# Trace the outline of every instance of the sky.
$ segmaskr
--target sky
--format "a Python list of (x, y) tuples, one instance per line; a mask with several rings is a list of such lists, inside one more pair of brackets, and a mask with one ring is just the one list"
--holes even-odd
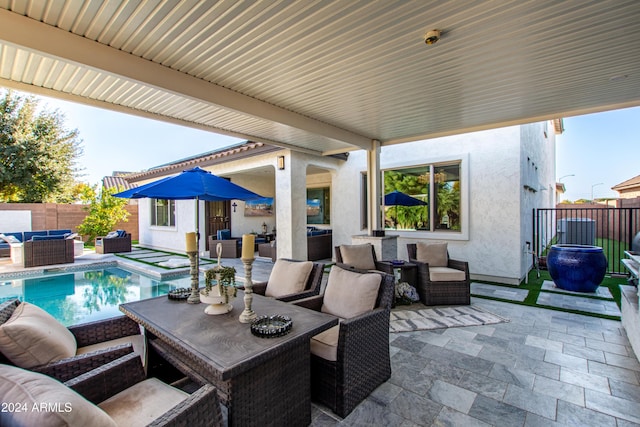
[(640, 107), (625, 109), (573, 117), (564, 118), (564, 134), (556, 136), (556, 179), (565, 184), (566, 191), (561, 200), (575, 201), (581, 199), (590, 199), (593, 191), (593, 198), (617, 198), (617, 193), (610, 188), (640, 174)]
[[(126, 171), (137, 172), (183, 158), (239, 143), (240, 139), (88, 106), (40, 96), (40, 106), (51, 110), (56, 109), (65, 116), (65, 126), (69, 129), (78, 129), (84, 153), (78, 162), (84, 170), (80, 180), (93, 185), (99, 183), (104, 176), (111, 175), (113, 171)], [(640, 174), (640, 107), (607, 112), (564, 118), (564, 133), (557, 136), (556, 180), (565, 184), (566, 191), (561, 200), (591, 199), (592, 191), (594, 198), (614, 198), (618, 195), (610, 188)]]
[(65, 116), (64, 125), (66, 129), (78, 129), (83, 154), (77, 161), (78, 166), (83, 169), (78, 180), (93, 185), (100, 183), (103, 177), (111, 175), (115, 171), (137, 172), (174, 161), (239, 143), (243, 140), (214, 133), (162, 122), (52, 98), (37, 96), (39, 107), (50, 111), (57, 110)]

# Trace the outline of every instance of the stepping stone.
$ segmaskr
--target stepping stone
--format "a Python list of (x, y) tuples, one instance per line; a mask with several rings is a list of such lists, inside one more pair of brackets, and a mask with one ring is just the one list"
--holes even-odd
[(471, 294), (474, 295), (484, 296), (498, 298), (506, 300), (523, 302), (528, 295), (529, 291), (525, 289), (521, 289), (514, 287), (501, 286), (472, 282), (471, 285)]
[(620, 310), (614, 301), (608, 301), (572, 295), (563, 295), (551, 292), (541, 292), (538, 297), (536, 304), (550, 306), (565, 309), (577, 310), (588, 313), (613, 316), (621, 316)]
[(599, 286), (595, 292), (591, 293), (570, 291), (564, 290), (557, 287), (556, 286), (553, 281), (545, 280), (542, 285), (541, 290), (551, 292), (557, 292), (566, 293), (579, 296), (591, 296), (609, 299), (613, 301), (613, 297), (608, 287), (604, 286)]

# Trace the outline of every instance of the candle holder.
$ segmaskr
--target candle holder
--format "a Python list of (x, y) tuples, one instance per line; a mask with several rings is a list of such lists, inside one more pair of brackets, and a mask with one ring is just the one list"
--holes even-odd
[(193, 304), (200, 304), (199, 287), (199, 280), (198, 251), (188, 251), (187, 254), (189, 258), (190, 262), (191, 288), (191, 293), (187, 300), (188, 303)]
[(252, 288), (252, 265), (255, 259), (251, 258), (240, 258), (244, 266), (245, 272), (244, 299), (245, 307), (244, 311), (240, 315), (238, 320), (242, 323), (249, 323), (256, 319), (257, 317), (256, 313), (252, 310), (253, 291)]

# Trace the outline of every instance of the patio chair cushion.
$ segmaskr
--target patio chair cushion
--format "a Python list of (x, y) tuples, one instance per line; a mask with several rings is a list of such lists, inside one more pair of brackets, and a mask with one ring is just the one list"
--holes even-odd
[(429, 276), (430, 280), (434, 282), (451, 281), (464, 281), (466, 278), (465, 271), (450, 268), (446, 267), (433, 267), (429, 266)]
[(283, 259), (277, 259), (270, 274), (265, 292), (265, 296), (278, 298), (276, 297), (302, 292), (305, 288), (313, 267), (313, 262), (309, 261), (301, 262), (295, 262)]
[(48, 313), (40, 308), (29, 303), (23, 302), (15, 310), (9, 320), (0, 326), (0, 351), (17, 366), (28, 369), (76, 355), (77, 344), (75, 338), (71, 332)]
[(133, 347), (133, 352), (140, 356), (143, 366), (145, 366), (146, 360), (146, 352), (145, 335), (139, 334), (119, 338), (90, 345), (77, 348), (76, 355), (84, 354), (117, 346), (123, 344), (131, 343)]
[(417, 261), (429, 264), (429, 268), (434, 267), (447, 267), (448, 263), (447, 244), (446, 242), (438, 243), (423, 243), (421, 242), (416, 244), (416, 257)]
[(337, 349), (339, 337), (339, 325), (337, 325), (312, 337), (310, 344), (310, 349), (311, 353), (328, 361), (337, 361)]
[(377, 273), (362, 273), (350, 271), (339, 267), (333, 266), (330, 272), (325, 291), (321, 311), (342, 318), (352, 318), (373, 309), (375, 305), (382, 276)]
[[(76, 392), (51, 377), (38, 373), (7, 365), (0, 365), (0, 392), (3, 402), (20, 404), (24, 411), (0, 411), (0, 425), (47, 426), (73, 426), (116, 427), (115, 423), (105, 412)], [(38, 410), (42, 405), (46, 405), (42, 410)]]
[(166, 384), (156, 378), (150, 378), (134, 385), (100, 403), (98, 406), (112, 418), (117, 425), (130, 427), (139, 426), (146, 426), (153, 422), (162, 415), (167, 412), (167, 409), (178, 405), (189, 397), (187, 393)]
[(217, 240), (230, 240), (231, 238), (231, 231), (228, 229), (217, 230)]
[(340, 251), (343, 263), (358, 269), (367, 270), (375, 270), (376, 266), (374, 261), (371, 244), (367, 243), (368, 244), (352, 245), (340, 245)]
[(7, 243), (21, 243), (20, 239), (13, 235), (10, 235), (0, 234), (0, 239), (6, 242)]

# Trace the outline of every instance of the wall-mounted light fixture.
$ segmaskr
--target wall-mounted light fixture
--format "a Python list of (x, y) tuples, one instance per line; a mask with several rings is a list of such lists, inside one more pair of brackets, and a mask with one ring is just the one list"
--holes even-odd
[(283, 156), (278, 156), (277, 159), (277, 168), (280, 170), (284, 170), (285, 168), (285, 157)]
[(233, 211), (234, 213), (236, 212), (237, 204), (236, 202), (233, 202), (231, 206), (233, 207)]

